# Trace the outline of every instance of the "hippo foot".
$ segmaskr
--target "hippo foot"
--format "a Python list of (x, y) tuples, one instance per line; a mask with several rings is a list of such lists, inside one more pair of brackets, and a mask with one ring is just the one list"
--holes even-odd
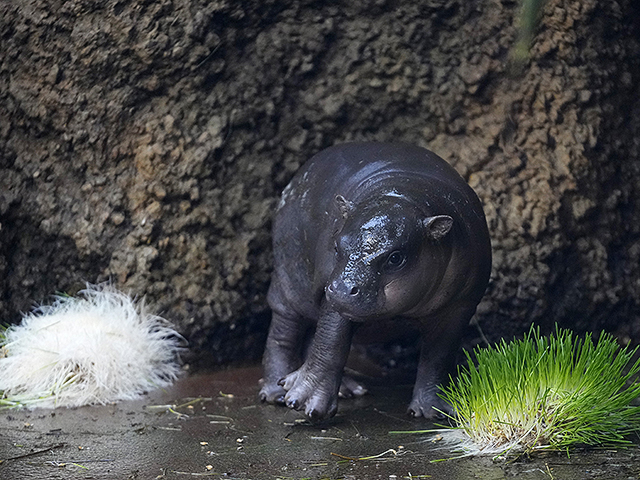
[(452, 407), (436, 395), (431, 395), (418, 398), (414, 397), (409, 405), (407, 413), (415, 418), (422, 417), (427, 420), (445, 419), (447, 415), (452, 415), (453, 413)]
[(320, 421), (334, 416), (337, 410), (337, 385), (332, 381), (313, 381), (309, 379), (314, 376), (309, 376), (304, 366), (285, 377), (279, 383), (287, 392), (284, 399), (285, 405), (296, 410), (303, 410), (306, 415), (313, 421)]
[(343, 375), (339, 391), (339, 398), (350, 398), (359, 397), (364, 395), (369, 392), (364, 386), (352, 378), (348, 376)]
[(285, 397), (286, 391), (280, 386), (276, 383), (272, 382), (267, 382), (261, 379), (262, 388), (260, 389), (259, 396), (262, 402), (265, 402), (271, 404), (279, 404), (284, 405), (285, 401)]

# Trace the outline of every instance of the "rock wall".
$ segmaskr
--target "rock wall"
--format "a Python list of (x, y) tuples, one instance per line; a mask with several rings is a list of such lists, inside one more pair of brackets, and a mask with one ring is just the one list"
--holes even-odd
[(517, 35), (518, 4), (510, 0), (424, 0), (419, 2), (376, 0), (358, 2), (161, 0), (153, 1), (36, 0), (0, 3), (0, 320), (14, 321), (35, 302), (56, 291), (74, 292), (85, 283), (111, 279), (121, 288), (146, 297), (155, 309), (175, 322), (191, 343), (192, 362), (215, 363), (259, 358), (269, 316), (265, 300), (270, 268), (270, 217), (278, 195), (301, 163), (322, 148), (348, 140), (407, 141), (428, 147), (452, 163), (477, 191), (485, 206), (494, 245), (493, 281), (476, 317), (489, 339), (516, 334), (535, 321), (548, 329), (556, 322), (582, 330), (608, 329), (640, 342), (640, 141), (640, 8), (631, 0), (549, 0), (545, 6), (528, 62), (516, 69), (508, 57)]

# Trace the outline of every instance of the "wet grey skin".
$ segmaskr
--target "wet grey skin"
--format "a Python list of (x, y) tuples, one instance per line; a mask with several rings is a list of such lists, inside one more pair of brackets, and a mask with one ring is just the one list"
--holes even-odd
[(276, 212), (273, 230), (274, 269), (268, 296), (272, 319), (263, 361), (264, 369), (260, 397), (264, 401), (302, 410), (313, 420), (323, 420), (336, 414), (338, 397), (360, 395), (365, 388), (342, 374), (353, 340), (385, 342), (406, 334), (420, 334), (421, 350), (416, 380), (408, 411), (413, 416), (431, 419), (450, 409), (438, 396), (438, 386), (449, 378), (462, 333), (474, 313), (488, 283), (491, 267), (490, 239), (481, 203), (472, 189), (447, 162), (425, 148), (404, 144), (368, 143), (348, 143), (329, 148), (312, 157), (297, 173), (284, 191)]

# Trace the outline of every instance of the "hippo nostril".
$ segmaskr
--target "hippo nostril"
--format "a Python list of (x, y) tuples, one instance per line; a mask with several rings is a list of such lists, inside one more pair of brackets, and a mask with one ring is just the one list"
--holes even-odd
[(358, 294), (359, 293), (359, 289), (357, 287), (353, 287), (350, 292), (350, 295), (354, 296)]

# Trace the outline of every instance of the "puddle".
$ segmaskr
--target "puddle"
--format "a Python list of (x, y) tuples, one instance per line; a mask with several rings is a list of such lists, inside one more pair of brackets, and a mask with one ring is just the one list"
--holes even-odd
[(124, 402), (114, 405), (55, 410), (5, 411), (0, 415), (0, 476), (2, 480), (28, 479), (183, 479), (200, 477), (230, 479), (418, 479), (427, 478), (451, 480), (480, 478), (486, 480), (510, 478), (529, 479), (638, 479), (640, 475), (640, 450), (636, 447), (621, 451), (593, 450), (565, 454), (553, 453), (507, 463), (486, 458), (467, 458), (431, 463), (452, 455), (428, 439), (410, 434), (390, 435), (388, 431), (426, 429), (433, 425), (406, 416), (405, 411), (411, 392), (409, 387), (372, 387), (371, 394), (359, 399), (341, 401), (338, 416), (323, 425), (311, 425), (297, 412), (284, 408), (261, 404), (257, 400), (259, 367), (223, 371), (181, 379), (172, 389), (151, 394), (136, 402)]

